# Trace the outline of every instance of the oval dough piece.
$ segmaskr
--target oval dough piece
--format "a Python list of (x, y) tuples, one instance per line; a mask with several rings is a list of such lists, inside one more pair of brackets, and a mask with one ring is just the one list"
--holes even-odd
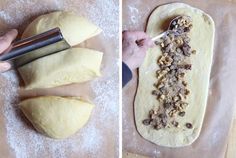
[(25, 84), (25, 89), (40, 88), (48, 88), (67, 84), (84, 82), (96, 78), (94, 77), (100, 76), (100, 67), (102, 60), (103, 53), (98, 51), (93, 50), (84, 48), (73, 48), (57, 53), (38, 59), (19, 68), (17, 68)]
[(56, 12), (53, 12), (48, 14), (42, 15), (37, 18), (31, 23), (28, 26), (24, 32), (22, 36), (22, 38), (24, 38), (38, 34), (49, 30), (56, 27), (59, 27), (64, 37), (68, 43), (72, 46), (73, 46), (82, 42), (100, 33), (101, 31), (102, 30), (87, 20), (86, 18), (79, 16), (76, 15), (71, 12), (59, 11)]
[[(175, 17), (179, 15), (187, 15), (192, 17), (193, 21), (193, 28), (190, 33), (191, 45), (192, 49), (195, 49), (197, 53), (191, 56), (192, 70), (186, 73), (186, 80), (189, 86), (190, 94), (187, 101), (190, 104), (186, 110), (186, 115), (182, 118), (177, 118), (181, 128), (167, 128), (158, 130), (154, 130), (151, 126), (146, 126), (141, 122), (148, 117), (149, 110), (156, 106), (159, 104), (155, 97), (151, 93), (154, 89), (153, 84), (157, 81), (155, 71), (159, 69), (156, 62), (161, 53), (160, 46), (155, 46), (149, 50), (142, 65), (139, 70), (139, 83), (137, 93), (135, 100), (135, 120), (138, 132), (146, 139), (158, 145), (170, 147), (179, 147), (189, 145), (197, 139), (201, 130), (207, 102), (208, 90), (212, 60), (213, 53), (214, 33), (215, 28), (214, 23), (211, 17), (202, 11), (185, 4), (179, 3), (173, 3), (158, 7), (150, 16), (147, 26), (147, 32), (152, 38), (167, 29), (163, 26), (168, 26), (168, 22)], [(194, 125), (192, 129), (188, 129), (184, 126), (186, 122), (190, 122)]]
[(20, 103), (20, 108), (23, 112), (27, 118), (39, 132), (44, 134), (52, 138), (58, 138), (56, 139), (66, 138), (72, 135), (85, 125), (89, 118), (93, 109), (94, 105), (79, 100), (74, 98), (67, 98), (52, 96), (47, 96), (45, 97), (41, 97), (29, 99), (25, 100)]

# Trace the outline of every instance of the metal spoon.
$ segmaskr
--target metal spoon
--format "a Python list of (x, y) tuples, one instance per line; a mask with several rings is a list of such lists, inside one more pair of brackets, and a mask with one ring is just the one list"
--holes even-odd
[[(155, 40), (159, 39), (167, 34), (171, 29), (170, 28), (174, 21), (175, 21), (182, 17), (183, 16), (178, 16), (174, 18), (174, 20), (173, 18), (169, 24), (168, 29), (162, 33), (152, 38), (153, 41), (157, 41)], [(173, 31), (173, 32), (177, 34), (177, 32)]]
[[(180, 34), (179, 33), (173, 30), (171, 30), (171, 26), (174, 22), (175, 21), (182, 17), (183, 16), (178, 16), (174, 18), (174, 20), (173, 18), (169, 24), (168, 29), (162, 33), (150, 39), (153, 41), (155, 41), (166, 35), (167, 33), (171, 31), (175, 34), (178, 35), (176, 34)], [(142, 46), (142, 44), (144, 40), (145, 39), (141, 39), (141, 40), (136, 41), (137, 45)]]

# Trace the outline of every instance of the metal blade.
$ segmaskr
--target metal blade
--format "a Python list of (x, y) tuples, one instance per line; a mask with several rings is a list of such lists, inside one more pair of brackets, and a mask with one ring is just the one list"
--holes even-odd
[(61, 33), (59, 28), (55, 28), (53, 29), (38, 35), (34, 36), (15, 42), (11, 47), (10, 52), (4, 54), (0, 56), (0, 61), (7, 61), (11, 63), (12, 67), (16, 68), (26, 64), (35, 60), (42, 57), (56, 53), (69, 48), (71, 47), (66, 41), (63, 37)]

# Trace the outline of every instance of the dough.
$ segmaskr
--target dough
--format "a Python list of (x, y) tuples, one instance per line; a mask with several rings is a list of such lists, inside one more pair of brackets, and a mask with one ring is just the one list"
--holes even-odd
[(100, 67), (102, 60), (103, 53), (97, 51), (84, 48), (72, 48), (67, 50), (57, 53), (38, 59), (19, 68), (18, 70), (25, 84), (25, 89), (40, 88), (46, 88), (58, 86), (73, 83), (78, 83), (86, 81), (93, 79), (98, 76), (100, 76)]
[(72, 46), (76, 45), (94, 36), (99, 34), (102, 30), (90, 22), (86, 19), (80, 16), (78, 16), (70, 12), (60, 11), (56, 11), (58, 12), (53, 12), (48, 14), (42, 15), (37, 18), (31, 23), (29, 25), (24, 32), (22, 36), (22, 38), (24, 38), (44, 32), (56, 27), (59, 27), (64, 37), (68, 43)]
[[(190, 33), (191, 42), (190, 43), (191, 47), (196, 50), (197, 53), (191, 57), (192, 70), (186, 74), (186, 80), (189, 86), (190, 94), (187, 101), (189, 105), (186, 111), (185, 117), (179, 118), (178, 122), (182, 125), (181, 128), (166, 128), (158, 130), (154, 130), (151, 126), (145, 126), (142, 122), (148, 115), (149, 110), (158, 105), (158, 101), (156, 99), (151, 93), (154, 87), (153, 86), (156, 80), (156, 70), (158, 69), (157, 60), (161, 53), (160, 47), (156, 46), (148, 51), (143, 64), (142, 65), (139, 70), (139, 81), (137, 93), (135, 100), (135, 120), (138, 132), (146, 139), (158, 145), (170, 147), (179, 147), (189, 145), (197, 139), (201, 130), (207, 102), (208, 90), (212, 60), (213, 53), (214, 31), (215, 30), (214, 23), (211, 17), (202, 11), (182, 3), (173, 3), (158, 7), (150, 16), (147, 26), (147, 32), (152, 38), (164, 31), (168, 25), (164, 24), (179, 15), (188, 15), (192, 17), (193, 21), (193, 28)], [(192, 129), (183, 128), (185, 122), (190, 122), (194, 125)]]
[(89, 118), (93, 109), (94, 105), (85, 102), (74, 98), (67, 98), (52, 96), (48, 96), (44, 97), (40, 97), (36, 98), (28, 99), (20, 103), (20, 108), (28, 119), (39, 132), (44, 134), (52, 138), (58, 138), (56, 139), (66, 138), (72, 135), (85, 125)]

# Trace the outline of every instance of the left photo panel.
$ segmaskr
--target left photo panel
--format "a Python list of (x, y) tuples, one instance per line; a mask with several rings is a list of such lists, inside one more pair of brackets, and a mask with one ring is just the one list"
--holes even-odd
[(72, 1), (68, 0), (55, 1), (41, 0), (29, 1), (7, 0), (0, 3), (0, 91), (0, 149), (1, 157), (10, 158), (25, 158), (29, 157), (36, 158), (75, 158), (79, 157), (86, 158), (119, 158), (119, 1), (113, 0), (97, 0), (93, 1), (79, 0)]

